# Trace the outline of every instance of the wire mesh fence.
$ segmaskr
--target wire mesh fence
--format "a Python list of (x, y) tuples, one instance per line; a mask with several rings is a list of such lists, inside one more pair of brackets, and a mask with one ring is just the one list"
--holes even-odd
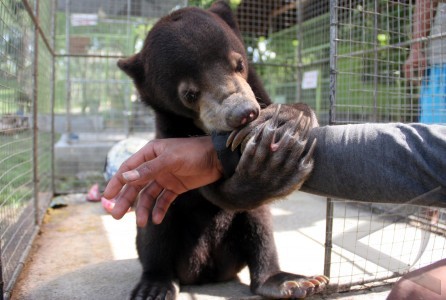
[[(9, 291), (50, 198), (53, 193), (86, 192), (92, 183), (104, 183), (103, 172), (107, 151), (118, 141), (130, 135), (146, 135), (154, 130), (152, 111), (141, 104), (130, 80), (116, 66), (117, 60), (139, 50), (147, 32), (159, 18), (173, 10), (190, 5), (208, 8), (213, 0), (54, 0), (48, 1), (0, 0), (0, 164), (0, 188), (1, 258), (3, 291)], [(322, 125), (346, 123), (375, 122), (446, 122), (444, 81), (441, 67), (436, 67), (446, 53), (442, 37), (446, 29), (446, 6), (433, 7), (430, 0), (423, 18), (417, 19), (416, 1), (365, 0), (297, 1), (275, 0), (241, 0), (229, 2), (237, 17), (251, 63), (256, 69), (273, 101), (279, 103), (305, 102), (314, 109)], [(332, 210), (327, 216), (327, 224), (331, 224), (327, 234), (328, 243), (325, 265), (334, 289), (345, 290), (354, 285), (381, 280), (402, 274), (410, 267), (420, 266), (445, 256), (444, 236), (445, 211), (408, 206), (403, 212), (396, 213), (384, 205), (378, 207), (340, 200), (328, 203)], [(428, 60), (406, 63), (416, 47), (421, 47)], [(432, 30), (417, 31), (416, 23), (427, 19)], [(431, 75), (440, 72), (436, 79)], [(396, 236), (405, 240), (395, 241)]]
[(265, 1), (245, 0), (240, 3), (236, 10), (240, 28), (242, 32), (250, 59), (263, 81), (266, 89), (275, 103), (283, 103), (305, 102), (313, 108), (318, 116), (321, 124), (328, 124), (328, 114), (329, 106), (328, 97), (329, 75), (329, 26), (329, 3), (325, 1)]
[[(436, 76), (428, 76), (441, 65), (445, 50), (440, 38), (445, 25), (443, 3), (434, 8), (434, 1), (415, 1), (415, 5), (410, 1), (332, 1), (335, 35), (333, 39), (332, 55), (335, 59), (335, 63), (332, 67), (336, 72), (336, 91), (333, 103), (333, 123), (371, 122), (415, 122), (421, 121), (431, 123), (445, 122), (444, 92), (444, 80), (441, 80), (442, 73)], [(421, 3), (427, 7), (420, 9)]]
[(364, 288), (391, 283), (396, 279), (409, 271), (426, 266), (444, 258), (446, 254), (445, 246), (445, 210), (439, 208), (406, 204), (397, 205), (393, 204), (367, 204), (351, 201), (338, 200), (331, 203), (332, 212), (327, 217), (328, 228), (326, 242), (326, 252), (324, 272), (331, 277), (330, 290), (338, 292)]
[(335, 201), (333, 207), (333, 214), (326, 219), (333, 224), (329, 234), (330, 251), (326, 261), (325, 272), (330, 275), (331, 281), (330, 290), (339, 292), (385, 284), (412, 270), (425, 266), (444, 258), (446, 254), (445, 223), (445, 210), (414, 205), (366, 204), (350, 201)]
[[(446, 123), (444, 82), (440, 77), (435, 79), (429, 76), (431, 70), (440, 67), (431, 60), (434, 52), (439, 53), (436, 58), (442, 57), (445, 50), (440, 43), (434, 43), (436, 37), (446, 30), (445, 6), (434, 7), (433, 1), (353, 1), (331, 0), (330, 5), (330, 124), (374, 122), (409, 122)], [(444, 230), (445, 219), (444, 210), (406, 204), (402, 205), (364, 204), (328, 199), (325, 273), (331, 277), (332, 289), (339, 291), (347, 290), (356, 285), (384, 283), (389, 279), (400, 276), (410, 270), (425, 266), (445, 257)], [(438, 195), (438, 191), (433, 191), (427, 195), (419, 195), (427, 202)], [(414, 53), (419, 46), (420, 56)]]
[[(42, 33), (51, 36), (53, 2), (31, 3), (24, 1), (0, 1), (1, 16), (0, 25), (1, 36), (0, 47), (0, 167), (2, 171), (0, 177), (0, 200), (2, 288), (9, 291), (15, 278), (19, 272), (31, 242), (36, 233), (44, 212), (53, 193), (52, 182), (53, 173), (51, 160), (52, 138), (51, 130), (40, 130), (41, 120), (52, 113), (52, 87), (51, 83), (53, 55), (42, 39)], [(30, 17), (30, 11), (36, 16), (42, 15), (40, 33)]]
[(107, 152), (113, 144), (133, 133), (141, 131), (145, 132), (153, 130), (153, 123), (150, 110), (141, 104), (129, 78), (116, 67), (117, 59), (131, 55), (140, 47), (147, 31), (156, 19), (172, 10), (180, 1), (111, 1), (58, 1), (55, 15), (56, 23), (55, 46), (57, 67), (57, 77), (55, 91), (55, 130), (60, 136), (55, 148), (55, 188), (58, 193), (83, 192), (92, 184), (99, 181), (104, 185), (103, 172)]

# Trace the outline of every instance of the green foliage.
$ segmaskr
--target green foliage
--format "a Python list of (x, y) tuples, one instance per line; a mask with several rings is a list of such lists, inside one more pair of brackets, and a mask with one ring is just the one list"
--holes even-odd
[(230, 0), (230, 5), (232, 9), (235, 9), (241, 4), (242, 0)]
[(369, 121), (405, 121), (409, 109), (416, 106), (416, 99), (412, 98), (407, 90), (406, 83), (401, 73), (401, 66), (408, 54), (408, 47), (396, 46), (395, 45), (405, 42), (410, 38), (411, 21), (409, 17), (411, 6), (401, 5), (392, 1), (380, 0), (375, 8), (375, 2), (364, 2), (349, 12), (348, 19), (341, 20), (342, 26), (339, 27), (338, 57), (337, 64), (336, 109), (337, 114), (347, 116), (348, 120)]
[(32, 186), (32, 139), (30, 130), (14, 135), (0, 135), (0, 166), (2, 170), (2, 174), (0, 176), (0, 205), (17, 206), (31, 198)]
[[(189, 6), (195, 6), (203, 8), (209, 8), (215, 0), (189, 0), (188, 3)], [(232, 9), (235, 9), (240, 5), (241, 1), (242, 0), (230, 0), (229, 3)]]
[(189, 0), (188, 2), (188, 6), (195, 6), (203, 8), (209, 8), (212, 4), (215, 1), (213, 0)]

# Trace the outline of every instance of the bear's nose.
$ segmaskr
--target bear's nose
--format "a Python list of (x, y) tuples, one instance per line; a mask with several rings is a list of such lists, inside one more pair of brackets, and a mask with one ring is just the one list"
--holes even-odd
[(259, 114), (259, 108), (253, 105), (242, 105), (244, 104), (236, 106), (229, 115), (227, 119), (227, 124), (234, 129), (247, 124), (251, 122), (257, 118)]

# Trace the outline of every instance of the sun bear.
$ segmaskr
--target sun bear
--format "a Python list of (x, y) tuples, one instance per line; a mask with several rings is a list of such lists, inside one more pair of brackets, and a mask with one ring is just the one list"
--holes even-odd
[[(216, 132), (236, 132), (230, 139), (233, 145), (242, 143), (240, 136), (244, 137), (243, 127), (256, 124), (261, 120), (275, 120), (276, 125), (249, 131), (251, 144), (258, 143), (256, 152), (250, 145), (243, 144), (243, 155), (234, 173), (211, 185), (179, 195), (171, 206), (162, 223), (158, 225), (151, 224), (137, 230), (137, 250), (143, 269), (141, 279), (132, 292), (131, 299), (174, 299), (179, 291), (174, 282), (182, 284), (197, 284), (232, 280), (245, 265), (249, 267), (251, 281), (250, 286), (252, 293), (273, 298), (299, 298), (321, 291), (329, 280), (323, 276), (308, 277), (280, 271), (274, 241), (269, 209), (267, 203), (301, 185), (311, 170), (313, 162), (309, 155), (302, 155), (303, 150), (293, 151), (287, 146), (292, 139), (301, 141), (304, 147), (305, 134), (301, 134), (317, 124), (311, 110), (303, 104), (287, 110), (273, 105), (253, 69), (249, 67), (244, 45), (236, 22), (228, 5), (222, 1), (217, 1), (209, 10), (186, 8), (175, 11), (160, 19), (150, 31), (140, 52), (118, 62), (118, 66), (132, 78), (142, 100), (153, 108), (156, 116), (156, 138), (201, 136)], [(282, 124), (289, 118), (298, 118), (297, 127), (290, 131)], [(271, 154), (260, 149), (265, 141), (270, 144), (264, 146)], [(285, 164), (295, 158), (296, 164)]]

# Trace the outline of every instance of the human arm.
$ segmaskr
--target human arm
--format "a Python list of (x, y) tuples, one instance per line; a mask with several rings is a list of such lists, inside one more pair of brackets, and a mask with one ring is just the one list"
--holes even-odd
[(439, 0), (417, 0), (415, 6), (413, 16), (412, 39), (416, 41), (412, 43), (409, 55), (403, 66), (403, 70), (406, 78), (413, 80), (417, 82), (424, 73), (426, 66), (426, 60), (424, 52), (423, 39), (429, 35), (431, 27), (432, 20), (439, 2)]
[[(442, 189), (433, 196), (444, 200), (443, 202), (433, 199), (433, 205), (445, 206), (446, 168), (446, 126), (434, 125), (391, 123), (387, 124), (368, 124), (325, 126), (312, 129), (309, 133), (307, 147), (317, 138), (317, 145), (313, 151), (314, 165), (313, 171), (301, 188), (302, 191), (330, 197), (372, 202), (390, 202), (405, 203), (420, 195), (427, 193), (438, 188)], [(209, 137), (173, 140), (159, 140), (146, 147), (130, 158), (131, 162), (124, 164), (106, 188), (105, 197), (114, 197), (126, 183), (135, 184), (122, 178), (122, 173), (138, 166), (141, 177), (150, 182), (155, 178), (160, 183), (165, 176), (171, 176), (170, 171), (174, 179), (183, 178), (174, 176), (182, 170), (189, 177), (194, 179), (194, 184), (188, 185), (190, 189), (216, 181), (223, 174), (211, 171), (221, 169)], [(165, 193), (157, 186), (153, 198), (147, 199), (146, 204), (142, 203), (137, 207), (138, 225), (145, 224), (149, 212), (157, 197), (154, 213), (161, 220), (174, 198), (168, 189), (175, 191), (173, 195), (186, 191), (183, 184), (177, 180), (164, 182)], [(142, 189), (144, 181), (135, 190), (129, 187), (131, 194), (124, 189), (124, 195), (117, 199), (117, 204), (112, 216), (120, 218), (135, 199), (137, 192)], [(150, 145), (164, 145), (159, 148), (167, 153), (153, 155)], [(150, 159), (159, 167), (154, 168), (143, 166)], [(186, 167), (181, 170), (174, 166), (179, 164)], [(259, 172), (269, 172), (260, 165)], [(200, 142), (205, 142), (206, 147), (201, 149)], [(207, 173), (219, 175), (207, 178)], [(215, 158), (205, 159), (207, 153)], [(168, 153), (174, 153), (173, 159)], [(143, 154), (148, 150), (150, 154)], [(290, 160), (290, 164), (296, 163)]]
[(104, 192), (104, 197), (110, 199), (116, 197), (116, 204), (112, 212), (112, 216), (117, 219), (121, 218), (136, 199), (138, 194), (144, 189), (136, 206), (136, 216), (138, 226), (144, 226), (147, 222), (149, 213), (152, 212), (153, 223), (160, 223), (168, 209), (171, 202), (180, 194), (216, 181), (222, 176), (222, 169), (210, 137), (204, 137), (154, 140), (150, 142), (124, 162), (109, 182)]
[(313, 155), (315, 162), (314, 168), (311, 175), (301, 188), (302, 191), (330, 197), (371, 202), (406, 203), (421, 195), (438, 188), (442, 189), (429, 197), (431, 198), (412, 202), (414, 204), (422, 204), (424, 200), (432, 200), (431, 205), (446, 206), (446, 126), (435, 125), (391, 123), (383, 124), (371, 124), (364, 124), (329, 126), (314, 128), (310, 133), (309, 141), (317, 137), (317, 145)]

